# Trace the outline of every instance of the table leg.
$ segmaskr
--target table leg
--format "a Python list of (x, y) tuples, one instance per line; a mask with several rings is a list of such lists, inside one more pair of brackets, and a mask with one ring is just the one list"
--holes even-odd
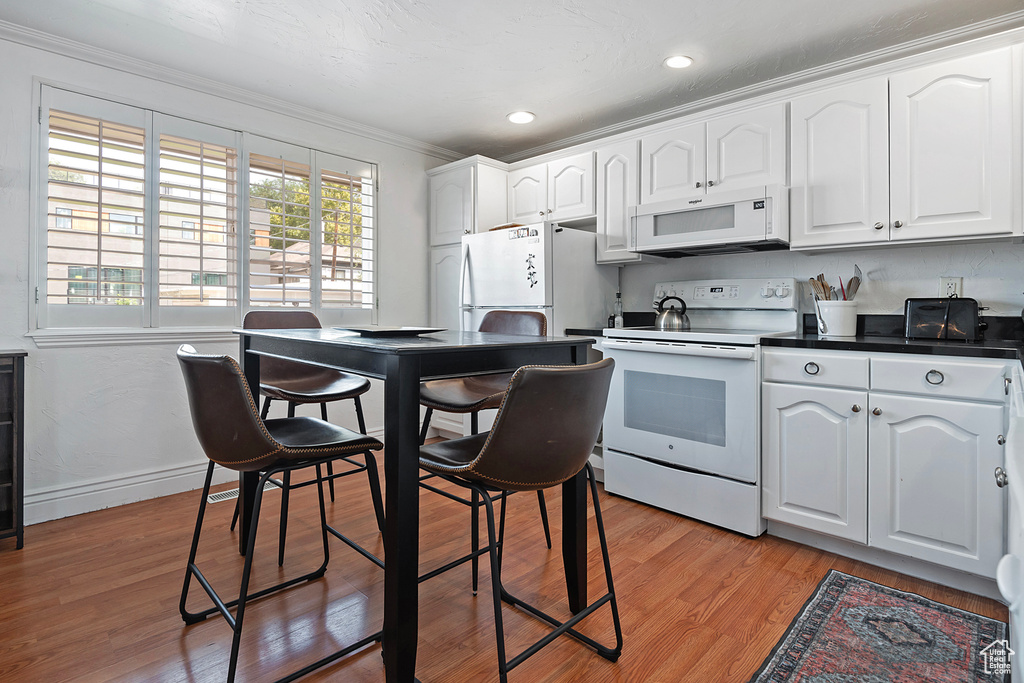
[[(239, 553), (244, 555), (246, 551), (252, 511), (254, 505), (259, 478), (259, 472), (239, 472), (239, 519), (238, 523)], [(258, 355), (247, 353), (251, 337), (243, 334), (240, 339), (239, 362), (251, 393), (258, 406), (259, 394), (260, 359)]]
[(582, 610), (587, 604), (587, 486), (586, 469), (562, 484), (562, 514), (563, 518), (562, 549), (569, 607), (574, 614)]
[(418, 508), (419, 390), (420, 368), (418, 357), (399, 355), (388, 356), (385, 381), (385, 447), (384, 472), (386, 487), (384, 543), (385, 553), (384, 598), (384, 614), (382, 644), (385, 667), (385, 678), (389, 683), (414, 681), (418, 631)]

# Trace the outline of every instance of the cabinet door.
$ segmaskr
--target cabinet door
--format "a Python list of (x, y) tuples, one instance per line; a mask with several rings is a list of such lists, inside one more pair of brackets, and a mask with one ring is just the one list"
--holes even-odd
[(603, 147), (597, 150), (597, 263), (618, 263), (639, 262), (640, 255), (627, 250), (630, 224), (626, 208), (637, 203), (639, 182), (638, 177), (638, 141), (632, 140)]
[(763, 455), (762, 514), (766, 518), (862, 543), (867, 543), (867, 447), (866, 392), (852, 390), (769, 383), (762, 384), (762, 451)]
[(787, 141), (786, 104), (780, 103), (711, 120), (707, 124), (707, 194), (761, 185), (778, 184), (787, 185)]
[(892, 240), (906, 240), (1005, 234), (1012, 232), (1012, 94), (1012, 63), (1010, 47), (897, 74), (891, 77), (891, 198)]
[(706, 146), (705, 123), (687, 125), (641, 138), (641, 188), (640, 203), (644, 204), (661, 201), (703, 195), (706, 169)]
[(595, 189), (594, 156), (593, 151), (547, 163), (547, 219), (556, 221), (591, 216), (595, 213)]
[(541, 221), (547, 219), (547, 168), (546, 163), (509, 172), (508, 180), (509, 221), (527, 224)]
[(473, 232), (474, 216), (474, 169), (469, 166), (450, 170), (430, 177), (429, 182), (430, 220), (430, 242), (433, 246), (460, 242), (462, 235)]
[(430, 322), (432, 326), (455, 330), (460, 329), (460, 318), (458, 290), (460, 278), (462, 244), (452, 245), (430, 249)]
[(869, 427), (871, 511), (869, 521), (870, 545), (987, 577), (994, 577), (996, 566), (1002, 554), (1004, 530), (1004, 496), (992, 485), (992, 471), (1003, 463), (1003, 447), (998, 442), (1003, 423), (1003, 406), (997, 405), (872, 393)]
[(889, 241), (888, 104), (887, 79), (877, 78), (803, 96), (792, 101), (792, 184), (790, 196), (791, 215), (790, 240), (793, 248), (839, 245), (862, 245)]

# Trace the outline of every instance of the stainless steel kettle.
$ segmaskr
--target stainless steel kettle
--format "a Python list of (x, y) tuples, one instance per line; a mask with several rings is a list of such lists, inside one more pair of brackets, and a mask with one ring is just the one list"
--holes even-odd
[[(667, 296), (659, 301), (658, 306), (658, 314), (655, 321), (655, 327), (659, 330), (671, 331), (690, 330), (690, 325), (689, 320), (685, 313), (686, 309), (686, 304), (682, 299), (676, 296)], [(665, 304), (670, 301), (679, 302), (679, 311), (674, 307), (665, 308)]]

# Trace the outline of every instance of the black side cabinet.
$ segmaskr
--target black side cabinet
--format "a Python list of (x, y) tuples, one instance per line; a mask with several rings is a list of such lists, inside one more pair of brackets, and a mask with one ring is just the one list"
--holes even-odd
[(0, 351), (0, 538), (17, 537), (17, 549), (22, 548), (24, 535), (23, 498), (24, 475), (23, 471), (24, 455), (24, 433), (23, 429), (24, 407), (24, 359), (27, 354), (23, 351)]

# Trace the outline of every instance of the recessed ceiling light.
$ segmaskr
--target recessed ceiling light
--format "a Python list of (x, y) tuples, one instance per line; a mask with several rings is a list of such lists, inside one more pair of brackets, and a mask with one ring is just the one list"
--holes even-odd
[(524, 124), (532, 122), (536, 117), (533, 113), (525, 111), (516, 111), (507, 115), (507, 119), (511, 122), (517, 124)]
[(675, 55), (667, 58), (663, 63), (668, 67), (678, 69), (689, 67), (693, 64), (693, 59), (687, 56), (679, 55)]

